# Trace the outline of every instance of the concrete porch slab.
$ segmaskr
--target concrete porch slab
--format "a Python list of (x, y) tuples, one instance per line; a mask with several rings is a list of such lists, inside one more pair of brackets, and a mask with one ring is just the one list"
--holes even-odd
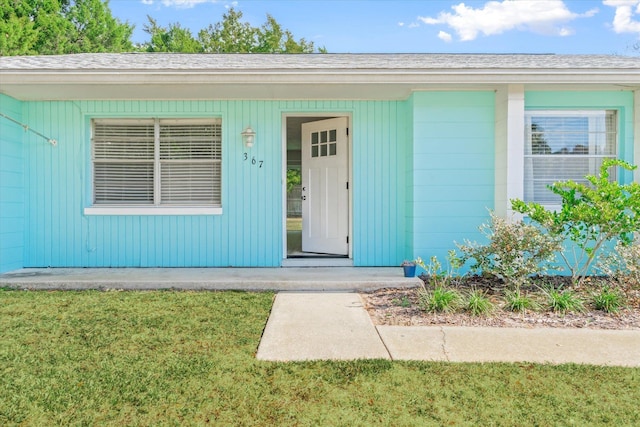
[(373, 290), (388, 287), (418, 287), (421, 281), (417, 278), (404, 278), (401, 267), (305, 267), (303, 268), (29, 268), (13, 271), (0, 275), (0, 286), (7, 286), (21, 289), (64, 290), (104, 289), (146, 290), (161, 289), (206, 290), (261, 290), (290, 291), (362, 291)]

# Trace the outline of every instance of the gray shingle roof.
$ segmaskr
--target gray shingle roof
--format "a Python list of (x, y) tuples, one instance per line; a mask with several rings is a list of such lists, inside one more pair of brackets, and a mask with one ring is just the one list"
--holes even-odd
[(431, 70), (531, 70), (535, 69), (560, 70), (578, 69), (583, 70), (628, 70), (633, 69), (640, 70), (640, 57), (605, 55), (506, 54), (299, 54), (295, 55), (275, 54), (189, 54), (133, 53), (114, 54), (102, 53), (41, 56), (0, 57), (0, 70), (46, 71), (81, 70), (92, 71), (114, 70), (131, 71), (139, 70), (180, 71), (230, 71), (234, 72), (268, 70), (276, 71), (313, 70), (335, 71), (342, 70), (410, 71)]

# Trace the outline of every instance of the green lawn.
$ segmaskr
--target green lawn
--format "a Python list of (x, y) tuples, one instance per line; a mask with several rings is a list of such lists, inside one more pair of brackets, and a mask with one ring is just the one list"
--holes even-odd
[(287, 218), (287, 231), (302, 231), (302, 218)]
[(32, 292), (0, 290), (0, 425), (42, 426), (47, 425), (346, 425), (387, 425), (391, 426), (450, 425), (640, 425), (640, 369), (592, 367), (575, 365), (545, 366), (526, 364), (465, 364), (379, 361), (282, 363), (256, 361), (254, 355), (272, 303), (272, 293), (210, 292)]

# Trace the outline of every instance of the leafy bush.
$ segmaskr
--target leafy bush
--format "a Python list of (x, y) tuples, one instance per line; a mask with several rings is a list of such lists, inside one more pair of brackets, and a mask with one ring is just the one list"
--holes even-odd
[(555, 254), (561, 247), (557, 240), (535, 226), (519, 221), (510, 222), (497, 216), (491, 211), (491, 219), (489, 223), (482, 224), (479, 228), (480, 232), (489, 240), (488, 244), (484, 245), (466, 240), (464, 244), (457, 245), (462, 254), (462, 261), (474, 260), (470, 267), (473, 273), (485, 273), (503, 280), (507, 286), (511, 286), (517, 289), (527, 281), (529, 276), (543, 274), (548, 271), (550, 263), (555, 261)]
[(547, 187), (554, 193), (560, 196), (562, 201), (562, 208), (557, 211), (551, 211), (536, 203), (526, 203), (520, 200), (512, 200), (512, 207), (515, 211), (526, 215), (546, 229), (549, 234), (558, 241), (571, 240), (577, 249), (576, 256), (570, 259), (564, 251), (560, 251), (561, 256), (571, 273), (573, 280), (581, 284), (600, 250), (609, 241), (615, 238), (628, 245), (631, 241), (633, 233), (640, 231), (640, 184), (634, 182), (623, 186), (615, 181), (610, 181), (608, 169), (612, 167), (620, 167), (627, 170), (633, 170), (637, 167), (616, 159), (604, 159), (598, 176), (586, 175), (587, 184), (579, 183), (570, 180), (557, 182)]
[(547, 298), (548, 305), (549, 309), (555, 312), (565, 313), (571, 311), (580, 312), (584, 312), (584, 305), (582, 300), (573, 292), (569, 290), (561, 290), (552, 288), (548, 288), (543, 291)]
[(447, 270), (443, 269), (442, 265), (436, 256), (432, 256), (428, 264), (426, 264), (419, 256), (415, 261), (415, 263), (425, 270), (428, 282), (433, 287), (444, 287), (453, 283), (459, 276), (458, 271), (462, 264), (460, 259), (454, 250), (449, 250), (447, 257)]
[(470, 291), (465, 295), (464, 306), (464, 310), (475, 316), (486, 315), (492, 311), (494, 307), (484, 291), (474, 289)]
[(636, 239), (631, 245), (618, 241), (613, 251), (608, 252), (599, 258), (596, 267), (599, 272), (616, 280), (621, 284), (626, 284), (634, 286), (640, 286), (640, 245)]
[(424, 288), (419, 289), (419, 303), (422, 309), (428, 312), (453, 312), (458, 308), (461, 301), (461, 297), (459, 293), (452, 289), (448, 289), (442, 286), (438, 286), (431, 290)]
[(301, 173), (299, 170), (293, 169), (287, 169), (287, 193), (289, 193), (296, 185), (300, 185), (302, 181), (301, 178)]
[(593, 296), (593, 302), (596, 309), (604, 311), (608, 313), (617, 313), (622, 307), (624, 303), (624, 296), (618, 289), (612, 288), (608, 286), (604, 286), (599, 292)]

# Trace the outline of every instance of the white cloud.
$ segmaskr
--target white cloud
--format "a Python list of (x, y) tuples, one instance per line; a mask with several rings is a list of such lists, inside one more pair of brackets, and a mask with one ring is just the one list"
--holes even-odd
[(444, 31), (439, 31), (438, 35), (438, 39), (439, 38), (445, 42), (447, 42), (447, 43), (452, 41), (452, 35)]
[(616, 33), (627, 33), (625, 32), (637, 33), (640, 37), (640, 0), (604, 0), (603, 4), (616, 8), (613, 24), (613, 28)]
[(462, 3), (452, 6), (453, 12), (441, 12), (436, 18), (430, 17), (418, 17), (423, 23), (430, 25), (444, 24), (452, 28), (462, 41), (474, 40), (481, 33), (487, 36), (499, 34), (511, 30), (521, 30), (552, 35), (565, 36), (574, 33), (571, 29), (562, 25), (577, 18), (594, 16), (599, 10), (593, 9), (583, 14), (577, 14), (570, 11), (562, 0), (503, 0), (501, 1), (489, 1), (481, 8), (473, 8)]
[(563, 36), (567, 36), (572, 35), (576, 32), (573, 29), (565, 27), (561, 28), (560, 28), (558, 32), (558, 35)]
[(416, 28), (420, 26), (421, 25), (417, 22), (412, 22), (408, 24), (404, 22), (398, 22), (398, 26), (403, 27), (412, 28)]
[[(209, 3), (213, 3), (218, 0), (161, 0), (162, 4), (167, 7), (175, 6), (177, 8), (183, 9), (192, 8), (196, 5), (209, 2)], [(145, 4), (153, 4), (153, 0), (141, 0)]]

